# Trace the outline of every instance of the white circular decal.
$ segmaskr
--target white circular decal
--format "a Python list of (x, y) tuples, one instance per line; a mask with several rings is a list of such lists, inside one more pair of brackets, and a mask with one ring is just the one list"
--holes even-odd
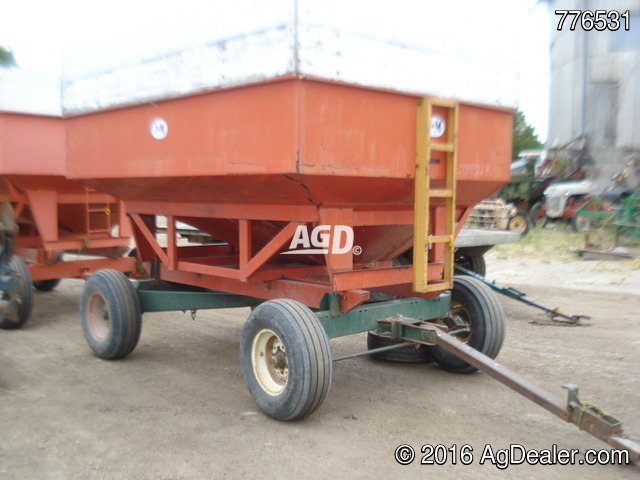
[(161, 140), (165, 138), (168, 134), (168, 124), (163, 118), (157, 117), (152, 120), (149, 128), (152, 137), (157, 140)]
[(435, 114), (431, 116), (431, 121), (430, 136), (433, 138), (437, 138), (441, 137), (444, 133), (446, 128), (446, 123), (444, 118), (439, 115)]

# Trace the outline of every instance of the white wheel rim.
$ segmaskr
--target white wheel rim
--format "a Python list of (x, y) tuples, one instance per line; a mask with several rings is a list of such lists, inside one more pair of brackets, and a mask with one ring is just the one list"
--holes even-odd
[(85, 312), (88, 329), (93, 337), (99, 340), (104, 340), (109, 334), (110, 325), (109, 314), (105, 299), (99, 293), (92, 293), (87, 302), (87, 306)]
[(262, 329), (253, 339), (251, 351), (251, 358), (254, 375), (257, 381), (264, 392), (271, 396), (277, 396), (283, 392), (287, 384), (288, 376), (288, 361), (284, 345), (278, 336), (272, 330), (266, 329)]

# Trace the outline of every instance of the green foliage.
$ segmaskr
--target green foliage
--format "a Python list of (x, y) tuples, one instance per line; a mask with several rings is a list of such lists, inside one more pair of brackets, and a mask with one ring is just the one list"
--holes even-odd
[(1, 46), (0, 47), (0, 67), (11, 67), (17, 65), (12, 51)]
[(522, 111), (517, 111), (513, 118), (513, 142), (512, 159), (516, 158), (521, 150), (526, 149), (533, 149), (540, 148), (544, 145), (539, 140), (535, 133), (534, 128), (527, 123), (525, 115)]

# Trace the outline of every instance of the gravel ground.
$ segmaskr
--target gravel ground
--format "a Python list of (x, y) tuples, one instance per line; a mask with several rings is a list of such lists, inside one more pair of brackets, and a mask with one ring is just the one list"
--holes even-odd
[[(107, 362), (92, 356), (85, 342), (78, 322), (77, 303), (83, 282), (65, 279), (54, 293), (37, 293), (33, 318), (19, 331), (0, 331), (0, 479), (133, 479), (174, 480), (228, 478), (315, 478), (352, 479), (428, 477), (452, 479), (524, 478), (529, 479), (636, 479), (640, 469), (634, 466), (538, 465), (512, 465), (503, 470), (487, 461), (479, 464), (486, 447), (496, 451), (516, 444), (528, 449), (600, 449), (607, 446), (562, 421), (483, 374), (453, 375), (433, 365), (395, 365), (362, 358), (336, 363), (331, 393), (317, 412), (305, 421), (281, 424), (260, 414), (249, 395), (240, 371), (239, 337), (248, 309), (199, 312), (195, 321), (181, 313), (146, 314), (140, 345), (126, 360)], [(499, 252), (488, 255), (488, 277), (514, 286), (549, 305), (592, 316), (589, 326), (567, 327), (544, 324), (544, 314), (506, 298), (502, 299), (508, 318), (507, 336), (499, 361), (564, 399), (563, 383), (574, 382), (581, 386), (581, 395), (624, 421), (626, 431), (640, 435), (640, 278), (630, 262), (606, 263), (505, 257)], [(422, 444), (458, 449), (467, 444), (473, 449), (471, 465), (453, 464), (450, 452), (444, 465), (419, 465)], [(362, 334), (331, 341), (334, 356), (362, 350), (366, 340)], [(416, 448), (417, 458), (410, 466), (400, 466), (394, 459), (394, 449), (404, 443)]]

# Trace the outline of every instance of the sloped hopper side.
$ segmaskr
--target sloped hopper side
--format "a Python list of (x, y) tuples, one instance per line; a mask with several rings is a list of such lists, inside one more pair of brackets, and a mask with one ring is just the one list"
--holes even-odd
[[(356, 262), (390, 262), (412, 246), (417, 100), (414, 96), (293, 77), (260, 84), (74, 117), (68, 120), (68, 176), (124, 200), (130, 213), (170, 215), (238, 248), (239, 219), (251, 220), (251, 252), (259, 251), (290, 222), (352, 226), (361, 252)], [(466, 104), (459, 109), (457, 188), (457, 216), (508, 181), (511, 149), (511, 111)], [(295, 262), (325, 265), (329, 261), (329, 273), (352, 268), (352, 263), (332, 262), (320, 255), (272, 255), (270, 263)], [(430, 159), (432, 188), (443, 186), (445, 152), (435, 152)], [(430, 232), (438, 233), (442, 203), (433, 200)], [(154, 254), (149, 248), (141, 254), (150, 257)], [(279, 251), (289, 249), (286, 242)]]

